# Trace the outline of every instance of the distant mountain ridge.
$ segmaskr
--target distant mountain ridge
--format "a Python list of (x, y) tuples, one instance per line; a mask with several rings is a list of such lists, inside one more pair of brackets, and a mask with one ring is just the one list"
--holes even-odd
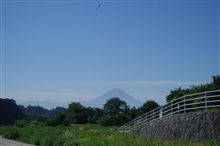
[(85, 106), (96, 107), (103, 108), (104, 105), (107, 101), (108, 100), (114, 97), (117, 97), (124, 101), (131, 107), (138, 107), (142, 106), (142, 102), (139, 101), (122, 90), (120, 89), (113, 89), (109, 91), (94, 99), (90, 101), (82, 103)]
[(44, 101), (26, 101), (28, 102), (19, 103), (19, 105), (24, 105), (22, 106), (28, 107), (29, 105), (34, 106), (40, 106), (46, 108), (47, 110), (51, 110), (57, 107), (63, 107), (67, 108), (70, 103), (60, 103), (56, 102)]
[[(106, 100), (110, 99), (114, 97), (117, 97), (124, 101), (131, 107), (137, 107), (135, 108), (142, 106), (143, 103), (138, 100), (135, 98), (131, 96), (127, 93), (120, 89), (113, 89), (108, 91), (94, 99), (89, 101), (81, 102), (80, 102), (83, 106), (87, 106), (94, 107), (103, 108), (103, 105), (108, 101)], [(50, 110), (57, 107), (63, 107), (67, 108), (68, 106), (71, 102), (67, 103), (61, 103), (46, 101), (30, 101), (23, 103), (18, 103), (21, 105), (25, 105), (23, 106), (28, 107), (29, 105), (37, 107), (38, 106), (40, 106), (46, 108), (48, 110)], [(75, 102), (77, 101), (72, 101)]]
[(19, 107), (23, 112), (26, 116), (31, 117), (42, 117), (46, 118), (56, 115), (65, 111), (66, 109), (62, 107), (57, 107), (51, 110), (46, 109), (40, 106), (32, 106), (30, 105), (26, 107), (22, 106), (24, 105), (19, 105)]

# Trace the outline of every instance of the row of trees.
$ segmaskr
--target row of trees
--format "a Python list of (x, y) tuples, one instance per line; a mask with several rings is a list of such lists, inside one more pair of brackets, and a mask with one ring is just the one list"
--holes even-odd
[(116, 125), (121, 125), (130, 120), (134, 118), (159, 106), (155, 101), (148, 101), (141, 107), (137, 109), (135, 108), (130, 108), (125, 101), (123, 101), (118, 98), (112, 98), (106, 102), (103, 109), (98, 108), (84, 107), (80, 103), (72, 102), (66, 110), (62, 109), (60, 114), (55, 113), (52, 117), (44, 116), (44, 113), (41, 107), (31, 107), (25, 108), (22, 106), (19, 107), (14, 100), (10, 99), (0, 99), (0, 125), (6, 125), (13, 124), (17, 120), (21, 120), (15, 123), (19, 126), (24, 126), (30, 123), (35, 124), (37, 123), (46, 124), (50, 126), (62, 125), (79, 124), (87, 124), (85, 123), (97, 124), (97, 123), (105, 126)]
[(83, 106), (79, 103), (71, 103), (68, 108), (65, 112), (57, 115), (57, 116), (49, 118), (47, 121), (48, 125), (53, 126), (59, 125), (80, 124), (84, 124), (88, 123), (95, 124), (100, 124), (104, 126), (110, 126), (115, 125), (119, 126), (146, 112), (158, 107), (159, 106), (155, 101), (151, 100), (144, 103), (142, 107), (138, 108), (132, 107), (134, 108), (130, 108), (125, 101), (123, 101), (116, 97), (114, 97), (107, 101), (103, 109), (97, 108), (85, 107)]

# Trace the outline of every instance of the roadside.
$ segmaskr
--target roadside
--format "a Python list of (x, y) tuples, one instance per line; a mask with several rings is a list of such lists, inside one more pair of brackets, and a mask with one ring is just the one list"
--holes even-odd
[(12, 140), (6, 139), (1, 136), (0, 137), (0, 146), (35, 146), (33, 145), (27, 144), (20, 142)]

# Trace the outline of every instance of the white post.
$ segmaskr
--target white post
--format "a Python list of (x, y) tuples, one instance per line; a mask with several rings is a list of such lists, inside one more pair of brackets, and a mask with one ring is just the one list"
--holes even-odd
[(133, 123), (133, 129), (135, 129), (135, 120)]
[(146, 124), (148, 119), (148, 118), (146, 113)]
[(185, 104), (186, 97), (184, 95), (184, 115), (186, 111), (186, 102)]
[(154, 109), (153, 111), (153, 121), (154, 119)]
[(178, 111), (177, 111), (179, 115), (179, 110), (180, 112), (179, 107), (179, 102), (177, 106)]
[(207, 113), (207, 92), (205, 92), (205, 110)]
[(162, 116), (162, 107), (160, 110), (160, 115), (159, 117), (161, 120)]
[(171, 114), (173, 114), (173, 101), (171, 101)]

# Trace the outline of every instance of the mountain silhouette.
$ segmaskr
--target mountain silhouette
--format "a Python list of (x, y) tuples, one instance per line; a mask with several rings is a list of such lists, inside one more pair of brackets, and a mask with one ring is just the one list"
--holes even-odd
[(94, 99), (90, 101), (82, 103), (85, 106), (96, 107), (103, 108), (104, 105), (107, 101), (108, 100), (114, 97), (117, 97), (124, 101), (131, 107), (138, 107), (142, 106), (142, 103), (133, 97), (127, 94), (127, 93), (120, 89), (113, 89), (109, 91)]

